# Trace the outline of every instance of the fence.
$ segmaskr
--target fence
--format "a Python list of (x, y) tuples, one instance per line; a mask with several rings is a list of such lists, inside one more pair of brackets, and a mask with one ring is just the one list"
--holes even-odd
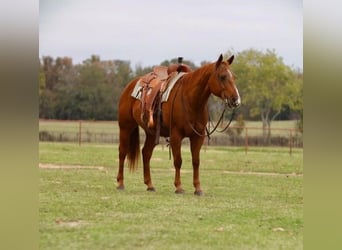
[[(119, 132), (118, 123), (115, 121), (71, 121), (49, 120), (39, 120), (39, 141), (49, 141), (72, 142), (77, 143), (81, 146), (84, 143), (110, 143), (114, 144), (119, 143)], [(206, 143), (210, 145), (221, 146), (239, 146), (244, 147), (247, 153), (249, 147), (254, 146), (267, 146), (288, 147), (291, 154), (293, 148), (299, 148), (303, 147), (303, 142), (302, 135), (297, 129), (291, 128), (271, 128), (270, 132), (271, 136), (267, 139), (263, 134), (263, 130), (260, 126), (252, 126), (240, 127), (232, 125), (226, 133), (220, 133), (216, 132), (208, 138), (206, 139)], [(145, 134), (141, 130), (140, 135), (140, 141), (143, 142), (145, 138)], [(161, 145), (167, 144), (161, 138)], [(184, 145), (190, 142), (187, 140), (183, 141)]]

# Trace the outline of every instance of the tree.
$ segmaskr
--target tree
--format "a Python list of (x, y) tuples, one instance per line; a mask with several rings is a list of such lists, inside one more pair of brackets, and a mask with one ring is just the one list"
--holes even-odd
[(153, 69), (154, 68), (150, 66), (144, 67), (142, 67), (141, 64), (137, 64), (135, 67), (135, 75), (134, 73), (135, 77), (137, 77), (142, 76), (152, 71)]
[(43, 68), (41, 64), (40, 63), (39, 76), (39, 97), (42, 94), (46, 87), (46, 80)]
[(59, 92), (61, 88), (66, 86), (75, 85), (78, 81), (78, 74), (76, 68), (73, 66), (71, 57), (58, 57), (56, 60), (49, 56), (44, 56), (40, 62), (39, 81), (39, 118), (49, 118), (56, 119), (56, 107), (58, 103), (62, 101), (58, 97), (57, 93)]
[(297, 124), (297, 129), (299, 129), (302, 134), (304, 129), (303, 124), (303, 72), (298, 69), (295, 73), (296, 77), (297, 84), (294, 85), (298, 88), (296, 92), (297, 92), (298, 95), (295, 102), (294, 103), (294, 107), (293, 109), (298, 112), (299, 116), (299, 118)]
[[(270, 139), (271, 129), (270, 131), (271, 122), (278, 116), (286, 105), (292, 109), (296, 109), (301, 98), (300, 91), (300, 87), (302, 83), (298, 79), (294, 71), (288, 66), (284, 64), (282, 58), (277, 56), (274, 50), (268, 50), (264, 52), (253, 49), (248, 49), (236, 54), (236, 56), (232, 68), (236, 76), (236, 81), (242, 97), (243, 104), (249, 106), (249, 112), (251, 116), (260, 116), (263, 126), (263, 130), (264, 140), (267, 141)], [(227, 54), (231, 55), (232, 51)]]

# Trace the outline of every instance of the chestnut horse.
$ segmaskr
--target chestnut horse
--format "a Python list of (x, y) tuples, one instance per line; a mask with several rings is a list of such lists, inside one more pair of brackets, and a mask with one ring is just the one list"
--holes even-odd
[[(238, 90), (235, 85), (234, 76), (230, 70), (230, 66), (234, 59), (233, 55), (227, 60), (223, 60), (222, 53), (216, 62), (205, 65), (194, 71), (187, 73), (180, 78), (172, 89), (167, 102), (163, 102), (161, 106), (161, 122), (160, 135), (164, 137), (169, 137), (170, 146), (172, 151), (175, 174), (174, 184), (176, 189), (174, 193), (184, 193), (181, 183), (180, 170), (182, 165), (181, 148), (182, 139), (189, 136), (192, 159), (193, 171), (193, 185), (195, 189), (194, 195), (202, 195), (199, 176), (200, 154), (200, 150), (204, 141), (208, 115), (207, 104), (210, 94), (220, 97), (230, 108), (235, 108), (239, 106), (241, 102)], [(129, 169), (134, 170), (137, 166), (140, 157), (139, 126), (145, 130), (146, 138), (142, 150), (144, 183), (147, 185), (147, 191), (155, 191), (151, 178), (150, 171), (150, 161), (155, 144), (156, 135), (155, 130), (148, 129), (141, 119), (141, 101), (130, 96), (139, 78), (132, 81), (127, 85), (122, 94), (119, 103), (119, 123), (120, 133), (119, 156), (119, 166), (117, 178), (118, 185), (116, 189), (124, 189), (124, 162), (127, 155)]]

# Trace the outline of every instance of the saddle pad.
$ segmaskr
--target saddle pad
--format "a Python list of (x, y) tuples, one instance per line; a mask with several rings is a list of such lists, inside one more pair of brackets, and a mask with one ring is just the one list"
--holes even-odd
[(141, 98), (142, 90), (141, 92), (142, 86), (140, 85), (141, 79), (139, 79), (136, 84), (131, 94), (131, 96), (139, 100), (141, 100)]
[[(170, 81), (167, 87), (162, 95), (162, 99), (161, 102), (166, 102), (168, 99), (170, 93), (175, 84), (186, 72), (180, 72), (173, 78)], [(141, 100), (142, 88), (141, 83), (140, 85), (141, 79), (139, 79), (136, 84), (131, 94), (131, 96), (139, 100)]]
[(176, 82), (184, 75), (188, 73), (185, 72), (182, 72), (178, 73), (175, 77), (171, 79), (167, 87), (162, 95), (162, 98), (161, 102), (167, 102), (169, 95)]

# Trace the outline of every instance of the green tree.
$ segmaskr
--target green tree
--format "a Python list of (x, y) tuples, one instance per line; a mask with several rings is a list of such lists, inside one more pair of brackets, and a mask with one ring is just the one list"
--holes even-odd
[(303, 108), (303, 86), (303, 73), (302, 71), (298, 69), (295, 73), (297, 82), (295, 85), (295, 86), (297, 89), (296, 93), (297, 93), (296, 101), (294, 103), (294, 107), (293, 109), (298, 112), (299, 116), (299, 118), (297, 124), (297, 129), (299, 129), (302, 134), (304, 129), (303, 122), (303, 113), (304, 115)]
[(58, 76), (57, 67), (55, 63), (53, 58), (49, 56), (46, 56), (42, 58), (43, 62), (43, 66), (42, 64), (44, 74), (45, 82), (45, 88), (51, 90), (52, 90), (57, 83), (58, 81)]
[[(243, 105), (244, 104), (249, 106), (249, 112), (251, 116), (259, 116), (263, 124), (264, 140), (266, 141), (270, 140), (271, 130), (270, 131), (271, 123), (281, 112), (285, 106), (295, 109), (297, 108), (301, 98), (300, 91), (300, 85), (302, 84), (298, 79), (293, 69), (286, 65), (284, 63), (281, 57), (277, 56), (274, 50), (268, 50), (265, 52), (253, 49), (249, 49), (235, 54), (236, 56), (232, 68), (237, 77), (236, 81), (241, 93)], [(231, 51), (227, 54), (232, 55)]]
[(114, 89), (114, 82), (115, 74), (113, 61), (101, 61), (99, 56), (93, 55), (88, 59), (86, 60), (80, 65), (78, 65), (77, 70), (79, 77), (79, 81), (75, 84), (61, 85), (56, 91), (60, 101), (55, 108), (56, 116), (60, 119), (71, 119), (112, 120), (115, 118), (113, 101)]
[(62, 101), (57, 94), (62, 86), (67, 86), (77, 84), (78, 80), (78, 76), (77, 69), (73, 66), (71, 57), (59, 57), (55, 59), (49, 56), (44, 56), (40, 62), (39, 81), (39, 118), (51, 118), (56, 119), (56, 111), (55, 109), (58, 103)]
[(92, 55), (90, 59), (85, 60), (79, 69), (80, 84), (90, 86), (94, 86), (98, 84), (106, 82), (106, 74), (105, 70), (102, 65), (100, 60), (100, 56)]
[(46, 81), (45, 76), (42, 65), (40, 63), (39, 76), (39, 97), (42, 94), (45, 89), (46, 85)]
[(130, 62), (128, 61), (119, 60), (115, 60), (116, 69), (115, 74), (115, 85), (117, 86), (121, 94), (121, 90), (134, 78), (134, 75), (130, 65)]
[(152, 71), (153, 67), (149, 66), (145, 67), (143, 67), (139, 64), (138, 63), (135, 67), (135, 69), (134, 76), (137, 77), (142, 76)]

